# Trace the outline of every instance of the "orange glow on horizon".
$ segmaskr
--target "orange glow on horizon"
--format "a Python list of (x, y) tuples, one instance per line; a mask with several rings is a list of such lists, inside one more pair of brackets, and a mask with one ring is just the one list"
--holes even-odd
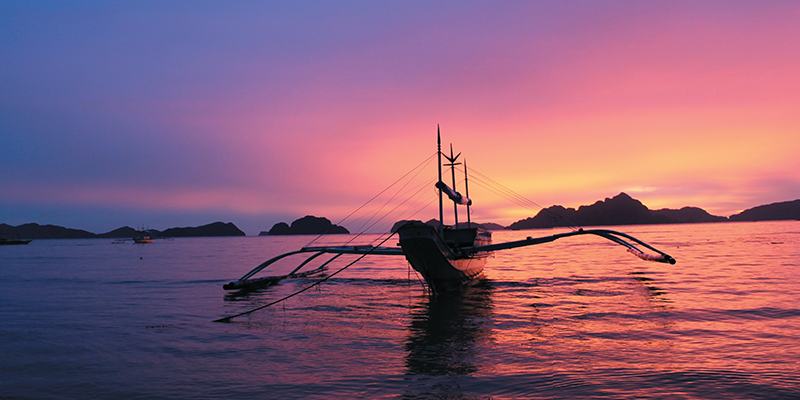
[[(378, 3), (367, 7), (373, 14), (342, 6), (308, 32), (305, 6), (289, 6), (285, 21), (266, 11), (253, 21), (249, 13), (212, 5), (197, 6), (198, 15), (221, 15), (218, 30), (181, 20), (160, 29), (174, 34), (163, 38), (135, 31), (141, 46), (105, 48), (89, 38), (106, 38), (103, 43), (130, 43), (132, 32), (113, 26), (81, 26), (65, 15), (31, 8), (9, 23), (16, 36), (1, 52), (9, 97), (2, 111), (9, 145), (0, 149), (4, 195), (0, 210), (22, 222), (29, 215), (48, 215), (50, 209), (91, 205), (170, 212), (232, 214), (244, 220), (313, 214), (339, 220), (435, 152), (436, 127), (440, 125), (445, 149), (451, 143), (472, 168), (544, 207), (559, 205), (575, 208), (626, 192), (652, 209), (694, 206), (723, 217), (758, 205), (800, 198), (800, 81), (795, 76), (800, 60), (800, 5), (790, 2), (718, 4), (620, 3), (542, 5), (534, 2), (491, 6), (463, 4), (455, 14), (450, 6), (409, 5), (401, 19)], [(538, 213), (502, 199), (477, 183), (469, 188), (478, 222), (511, 223)], [(145, 13), (123, 13), (149, 26), (160, 24)], [(420, 178), (435, 180), (435, 165), (429, 165)], [(79, 12), (99, 16), (103, 12), (90, 5)], [(43, 205), (29, 214), (19, 213), (31, 203)], [(438, 217), (433, 209), (420, 218)], [(139, 7), (115, 5), (128, 12)]]

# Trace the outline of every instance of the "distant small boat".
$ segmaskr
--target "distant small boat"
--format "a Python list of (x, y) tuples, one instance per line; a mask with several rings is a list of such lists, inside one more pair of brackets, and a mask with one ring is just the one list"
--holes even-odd
[(124, 243), (131, 240), (136, 244), (145, 244), (154, 242), (152, 236), (150, 236), (149, 231), (141, 231), (137, 230), (134, 236), (130, 239), (118, 239), (111, 243), (115, 244), (119, 244)]
[(133, 238), (134, 243), (138, 243), (142, 244), (147, 243), (152, 243), (153, 239), (150, 236), (143, 233), (142, 235), (137, 236)]
[(31, 242), (33, 240), (29, 239), (14, 239), (0, 238), (0, 245), (25, 245)]

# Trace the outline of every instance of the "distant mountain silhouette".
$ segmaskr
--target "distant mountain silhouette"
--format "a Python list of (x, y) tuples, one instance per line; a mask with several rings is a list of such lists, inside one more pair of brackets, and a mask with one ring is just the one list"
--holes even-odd
[(730, 220), (735, 221), (756, 221), (779, 220), (800, 220), (800, 198), (798, 200), (774, 203), (755, 207), (734, 215), (730, 216)]
[(500, 230), (504, 230), (506, 228), (505, 227), (499, 224), (495, 223), (481, 223), (477, 225), (479, 225), (484, 229), (490, 231)]
[(661, 209), (652, 211), (653, 214), (663, 216), (672, 221), (668, 223), (694, 223), (717, 222), (727, 222), (728, 218), (720, 216), (715, 216), (710, 214), (701, 208), (693, 207), (684, 207), (678, 210), (672, 209)]
[(94, 233), (82, 230), (73, 229), (52, 225), (40, 225), (36, 223), (29, 223), (14, 227), (6, 224), (0, 224), (0, 235), (10, 237), (17, 237), (25, 239), (59, 239), (66, 238), (70, 239), (87, 238), (93, 238), (97, 237)]
[(237, 236), (246, 236), (244, 232), (242, 231), (232, 223), (215, 222), (213, 223), (197, 227), (170, 228), (164, 231), (158, 236), (171, 237), (214, 237)]
[(131, 227), (125, 226), (106, 233), (95, 235), (99, 238), (131, 238), (139, 234), (139, 231)]
[(268, 232), (264, 231), (259, 232), (259, 236), (274, 235), (296, 235), (319, 234), (347, 234), (351, 233), (346, 228), (333, 224), (327, 218), (308, 215), (292, 222), (291, 226), (284, 222), (276, 223)]
[[(40, 225), (33, 222), (15, 227), (5, 224), (0, 224), (0, 236), (7, 237), (29, 239), (66, 239), (89, 238), (132, 238), (140, 232), (127, 226), (119, 228), (109, 232), (98, 235), (84, 230), (71, 229), (53, 225)], [(210, 236), (245, 236), (245, 233), (240, 230), (232, 223), (216, 222), (205, 226), (184, 228), (170, 228), (163, 232), (152, 229), (147, 231), (152, 237), (187, 237)]]
[[(574, 225), (581, 226), (645, 224), (692, 223), (739, 221), (800, 220), (800, 199), (758, 206), (733, 215), (729, 218), (712, 215), (702, 209), (695, 207), (684, 207), (678, 210), (670, 209), (650, 210), (639, 201), (624, 193), (614, 196), (587, 206), (581, 206), (577, 209), (555, 205), (542, 210), (536, 216), (518, 221), (505, 228), (514, 230), (558, 227)], [(17, 226), (0, 223), (0, 237), (28, 239), (130, 238), (136, 236), (138, 231), (127, 226), (102, 234), (96, 234), (84, 230), (72, 229), (54, 225), (40, 225), (36, 223), (29, 223)], [(259, 235), (337, 234), (350, 233), (346, 228), (332, 224), (328, 219), (309, 215), (294, 221), (291, 225), (282, 222), (275, 224), (269, 232), (262, 231)], [(246, 234), (232, 223), (216, 222), (198, 227), (170, 228), (164, 231), (148, 230), (151, 236), (156, 237), (244, 236)], [(499, 224), (476, 224), (488, 230), (503, 229)], [(439, 226), (438, 220), (432, 219), (426, 223), (434, 226)], [(393, 231), (407, 221), (399, 221), (392, 227)], [(466, 223), (460, 223), (458, 227), (466, 227)]]
[(577, 210), (573, 208), (565, 208), (559, 205), (549, 207), (540, 211), (536, 216), (515, 222), (506, 228), (515, 230), (524, 229), (547, 228), (569, 226), (626, 225), (643, 224), (657, 224), (707, 222), (719, 222), (728, 221), (726, 217), (713, 216), (701, 209), (694, 207), (685, 207), (679, 210), (666, 209), (651, 211), (638, 200), (632, 198), (625, 193), (621, 193), (616, 196), (600, 201), (588, 206), (580, 206)]

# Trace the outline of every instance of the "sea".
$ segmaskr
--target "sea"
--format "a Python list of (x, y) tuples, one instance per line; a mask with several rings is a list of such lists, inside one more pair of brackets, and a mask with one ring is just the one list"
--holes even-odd
[[(221, 285), (237, 279), (267, 259), (310, 243), (313, 236), (190, 238), (156, 240), (151, 244), (113, 244), (110, 239), (36, 240), (24, 246), (0, 246), (0, 399), (495, 399), (785, 399), (800, 398), (800, 221), (777, 221), (608, 227), (640, 238), (678, 259), (676, 265), (643, 261), (612, 242), (593, 236), (572, 237), (545, 244), (497, 252), (488, 261), (484, 276), (458, 294), (430, 297), (418, 276), (402, 256), (368, 256), (314, 287), (319, 277), (291, 279), (251, 293), (227, 293)], [(551, 235), (562, 230), (494, 231), (495, 242)], [(212, 321), (261, 307), (308, 287), (312, 289), (226, 323)], [(331, 264), (330, 274), (354, 260), (343, 258)], [(368, 242), (378, 236), (354, 238)], [(397, 245), (393, 237), (385, 245)]]

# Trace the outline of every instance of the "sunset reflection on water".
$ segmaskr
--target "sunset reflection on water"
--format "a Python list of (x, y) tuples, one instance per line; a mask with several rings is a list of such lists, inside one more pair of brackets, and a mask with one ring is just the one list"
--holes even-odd
[[(260, 306), (314, 283), (314, 278), (291, 280), (248, 294), (226, 295), (220, 287), (271, 256), (306, 245), (311, 237), (275, 238), (266, 237), (181, 239), (144, 246), (112, 245), (101, 240), (39, 241), (19, 249), (3, 249), (3, 278), (12, 283), (0, 295), (3, 304), (2, 351), (3, 392), (13, 397), (79, 397), (103, 392), (118, 397), (201, 397), (221, 395), (243, 398), (542, 398), (791, 398), (800, 396), (800, 312), (795, 300), (800, 297), (800, 221), (615, 227), (656, 246), (678, 259), (675, 265), (642, 261), (615, 245), (593, 237), (571, 238), (543, 245), (498, 252), (488, 261), (484, 277), (460, 294), (430, 298), (403, 257), (369, 257), (312, 290), (227, 324), (211, 323), (213, 319)], [(494, 232), (495, 242), (553, 234), (553, 230)]]

